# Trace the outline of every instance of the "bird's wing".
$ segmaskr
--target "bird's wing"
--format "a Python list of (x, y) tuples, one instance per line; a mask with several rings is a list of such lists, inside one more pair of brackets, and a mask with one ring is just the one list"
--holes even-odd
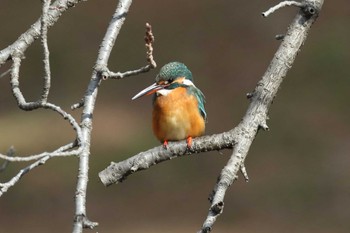
[(200, 113), (206, 122), (207, 118), (207, 113), (206, 113), (204, 105), (205, 105), (205, 97), (203, 93), (197, 88), (193, 86), (191, 86), (188, 88), (189, 94), (193, 94), (196, 98), (198, 102), (198, 106)]

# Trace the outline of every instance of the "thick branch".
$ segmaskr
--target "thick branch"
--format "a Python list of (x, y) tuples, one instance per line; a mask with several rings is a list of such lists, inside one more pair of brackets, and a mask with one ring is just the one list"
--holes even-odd
[[(268, 118), (268, 112), (271, 105), (284, 78), (291, 67), (301, 47), (305, 42), (308, 32), (323, 4), (323, 0), (305, 1), (302, 8), (297, 15), (291, 24), (282, 43), (273, 58), (267, 70), (257, 85), (253, 93), (250, 95), (251, 103), (242, 121), (238, 127), (242, 127), (245, 129), (243, 134), (241, 134), (234, 149), (231, 157), (227, 164), (222, 171), (215, 186), (212, 194), (210, 198), (211, 206), (207, 217), (200, 231), (202, 233), (210, 232), (218, 216), (222, 213), (225, 194), (228, 188), (234, 181), (237, 177), (239, 170), (242, 166), (253, 141), (259, 128), (268, 129), (266, 122)], [(219, 211), (214, 211), (218, 205), (223, 206)], [(311, 8), (315, 14), (309, 14)]]
[(170, 142), (167, 150), (163, 146), (159, 146), (144, 152), (138, 154), (123, 161), (116, 163), (111, 162), (111, 165), (99, 173), (99, 176), (102, 182), (106, 186), (123, 181), (130, 175), (135, 172), (147, 169), (152, 166), (165, 161), (178, 157), (189, 154), (233, 148), (236, 140), (239, 133), (238, 128), (230, 131), (219, 134), (194, 138), (192, 146), (190, 150), (187, 147), (186, 141)]
[[(82, 139), (83, 149), (79, 156), (79, 170), (75, 198), (75, 214), (73, 228), (73, 233), (81, 233), (84, 228), (94, 228), (98, 224), (88, 220), (86, 214), (86, 195), (88, 180), (89, 160), (92, 125), (92, 118), (99, 86), (101, 81), (101, 77), (98, 72), (94, 70), (89, 84), (84, 97), (84, 105), (81, 122), (82, 132)], [(100, 46), (97, 59), (94, 67), (107, 67), (108, 61), (116, 39), (125, 20), (127, 13), (132, 2), (131, 0), (120, 0)]]

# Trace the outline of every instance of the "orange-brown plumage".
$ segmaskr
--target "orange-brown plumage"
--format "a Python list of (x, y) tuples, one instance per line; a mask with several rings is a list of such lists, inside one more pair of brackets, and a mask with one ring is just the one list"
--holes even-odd
[(198, 137), (205, 133), (205, 123), (207, 116), (204, 107), (205, 102), (203, 93), (194, 85), (191, 71), (182, 63), (176, 62), (172, 62), (165, 65), (161, 68), (159, 73), (156, 77), (156, 82), (143, 90), (133, 97), (132, 99), (136, 99), (142, 96), (147, 95), (154, 94), (153, 109), (153, 115), (152, 119), (153, 125), (153, 131), (155, 135), (163, 144), (164, 148), (167, 148), (168, 141), (174, 141), (186, 139), (188, 148), (191, 148), (192, 144), (192, 137)]
[(199, 111), (197, 98), (193, 95), (189, 95), (185, 87), (180, 87), (175, 89), (165, 96), (160, 95), (155, 99), (152, 117), (153, 127), (153, 131), (156, 137), (162, 142), (170, 140), (181, 140), (190, 137), (197, 137), (202, 135), (205, 130), (205, 122)]

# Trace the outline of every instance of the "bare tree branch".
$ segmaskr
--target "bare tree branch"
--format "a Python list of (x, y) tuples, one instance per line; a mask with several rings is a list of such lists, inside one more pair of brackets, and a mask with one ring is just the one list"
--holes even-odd
[[(104, 66), (97, 65), (95, 66), (95, 70), (102, 78), (102, 80), (113, 79), (124, 79), (122, 78), (133, 76), (150, 71), (152, 69), (156, 68), (156, 63), (153, 57), (153, 48), (154, 38), (151, 25), (148, 23), (146, 23), (146, 34), (145, 39), (146, 45), (145, 43), (146, 51), (146, 58), (148, 63), (147, 65), (135, 70), (131, 70), (124, 72), (113, 72), (108, 69), (107, 65), (102, 65)], [(84, 98), (79, 101), (79, 102), (72, 105), (70, 109), (74, 110), (84, 106)]]
[(77, 137), (78, 143), (81, 141), (82, 135), (81, 129), (79, 125), (74, 118), (74, 117), (63, 110), (58, 106), (55, 105), (51, 103), (43, 103), (39, 101), (35, 102), (26, 102), (26, 101), (20, 89), (19, 84), (19, 70), (21, 62), (21, 60), (17, 55), (13, 55), (12, 60), (13, 60), (13, 64), (11, 74), (11, 83), (13, 95), (14, 95), (17, 101), (19, 108), (26, 111), (30, 111), (39, 108), (49, 109), (54, 111), (61, 115), (63, 119), (68, 120), (71, 125), (76, 132), (77, 133)]
[[(11, 59), (13, 53), (19, 51), (23, 54), (28, 47), (40, 36), (41, 32), (41, 19), (38, 19), (34, 24), (13, 43), (6, 48), (0, 51), (0, 67), (7, 61)], [(75, 6), (78, 2), (85, 1), (87, 0), (56, 0), (50, 7), (47, 13), (47, 17), (48, 21), (47, 23), (47, 27), (50, 27), (56, 23), (62, 14), (64, 12), (70, 8)]]
[(0, 158), (10, 161), (23, 161), (38, 160), (22, 170), (9, 181), (0, 185), (0, 196), (19, 181), (21, 177), (33, 169), (44, 163), (49, 159), (53, 157), (64, 156), (69, 156), (79, 154), (82, 149), (80, 147), (75, 151), (66, 151), (80, 145), (82, 134), (81, 128), (73, 116), (69, 114), (56, 105), (47, 102), (47, 99), (50, 87), (50, 80), (49, 53), (47, 43), (47, 33), (48, 17), (46, 15), (49, 8), (50, 1), (43, 0), (43, 14), (41, 22), (41, 34), (44, 53), (44, 67), (45, 71), (44, 78), (44, 84), (41, 99), (35, 102), (27, 102), (21, 91), (19, 84), (19, 73), (21, 64), (21, 60), (23, 56), (23, 51), (17, 50), (16, 49), (12, 51), (11, 58), (13, 63), (11, 69), (11, 77), (10, 81), (12, 89), (12, 92), (20, 109), (27, 111), (31, 111), (40, 108), (49, 109), (61, 115), (63, 119), (68, 120), (70, 124), (76, 132), (76, 137), (75, 142), (61, 147), (53, 152), (44, 152), (37, 155), (32, 155), (24, 157), (15, 157), (7, 155), (7, 156), (0, 154)]
[(240, 169), (241, 172), (244, 177), (246, 182), (248, 182), (249, 181), (249, 177), (245, 167), (244, 163), (242, 163)]
[[(318, 15), (317, 13), (321, 10), (323, 0), (315, 0), (309, 1), (304, 1), (301, 9), (291, 24), (279, 48), (275, 54), (267, 70), (253, 92), (250, 97), (251, 102), (245, 115), (238, 127), (242, 126), (244, 130), (234, 149), (230, 159), (227, 164), (222, 170), (214, 189), (209, 199), (211, 203), (208, 215), (200, 231), (202, 233), (210, 232), (216, 220), (223, 210), (225, 193), (230, 185), (237, 179), (237, 175), (244, 162), (250, 147), (260, 127), (264, 129), (268, 129), (266, 122), (268, 118), (268, 112), (271, 105), (284, 78), (291, 67), (301, 47), (305, 42), (308, 32)], [(314, 14), (309, 14), (311, 7)], [(220, 205), (220, 208), (215, 208)]]
[[(35, 23), (11, 45), (0, 51), (0, 66), (9, 60), (12, 60), (12, 68), (0, 76), (2, 77), (9, 73), (12, 92), (20, 109), (27, 111), (35, 110), (40, 108), (49, 109), (56, 112), (61, 115), (63, 119), (68, 120), (71, 125), (76, 132), (76, 137), (75, 141), (59, 148), (52, 152), (43, 152), (35, 155), (21, 156), (14, 157), (11, 153), (6, 155), (0, 154), (0, 158), (6, 160), (5, 164), (10, 161), (14, 161), (18, 162), (35, 160), (36, 161), (24, 168), (8, 181), (4, 183), (0, 183), (0, 196), (13, 186), (26, 174), (51, 158), (75, 155), (79, 155), (79, 168), (75, 198), (75, 212), (73, 229), (73, 233), (81, 233), (84, 228), (93, 228), (99, 224), (91, 221), (87, 218), (86, 211), (86, 192), (88, 180), (89, 160), (91, 138), (92, 122), (92, 117), (97, 96), (97, 91), (103, 77), (101, 67), (108, 71), (107, 66), (110, 54), (132, 1), (130, 0), (120, 0), (101, 45), (91, 79), (86, 91), (83, 99), (79, 103), (72, 106), (72, 109), (80, 107), (84, 107), (82, 113), (80, 124), (69, 114), (58, 106), (47, 102), (49, 92), (51, 85), (51, 76), (49, 52), (47, 38), (48, 27), (52, 26), (58, 19), (63, 12), (83, 0), (57, 0), (50, 6), (51, 0), (42, 0), (42, 17)], [(24, 57), (24, 52), (40, 35), (44, 57), (43, 61), (44, 65), (44, 84), (41, 97), (38, 101), (32, 102), (27, 102), (20, 88), (19, 82), (21, 62)], [(134, 75), (148, 71), (156, 66), (153, 56), (153, 49), (152, 45), (154, 38), (152, 33), (151, 26), (147, 23), (145, 40), (147, 51), (147, 59), (148, 65), (135, 71), (128, 71), (124, 73), (117, 73), (124, 77)]]
[(83, 97), (80, 101), (72, 105), (71, 106), (71, 110), (74, 110), (80, 108), (84, 106), (84, 99)]
[[(94, 228), (98, 223), (89, 221), (86, 214), (86, 195), (88, 180), (89, 160), (92, 125), (92, 118), (99, 86), (102, 80), (99, 72), (94, 69), (92, 75), (89, 85), (84, 96), (84, 108), (83, 108), (81, 124), (82, 130), (82, 141), (83, 149), (79, 156), (79, 169), (77, 185), (75, 197), (75, 214), (73, 228), (73, 233), (81, 233), (84, 228)], [(108, 61), (116, 39), (125, 20), (127, 13), (132, 2), (131, 0), (120, 0), (100, 46), (97, 59), (94, 67), (107, 67)]]
[(51, 3), (51, 0), (42, 0), (42, 5), (41, 28), (41, 43), (43, 47), (44, 57), (43, 61), (44, 65), (44, 73), (45, 71), (44, 78), (44, 85), (42, 94), (40, 102), (46, 103), (47, 101), (48, 96), (51, 84), (51, 75), (49, 57), (49, 50), (47, 41), (48, 23), (48, 15), (49, 7)]
[(171, 159), (185, 155), (196, 153), (226, 149), (232, 149), (238, 139), (239, 129), (235, 127), (235, 129), (219, 134), (194, 138), (190, 150), (187, 146), (186, 140), (175, 142), (169, 142), (167, 150), (163, 146), (159, 146), (144, 152), (142, 152), (132, 157), (117, 163), (112, 162), (112, 164), (98, 174), (104, 186), (108, 186), (114, 183), (118, 183), (126, 179), (130, 175), (138, 171), (145, 170), (152, 166)]
[(64, 119), (68, 120), (76, 132), (78, 141), (79, 142), (82, 136), (81, 130), (79, 125), (74, 118), (74, 117), (63, 110), (59, 107), (53, 104), (49, 103), (43, 103), (39, 101), (35, 102), (26, 102), (26, 101), (20, 89), (19, 84), (19, 73), (21, 62), (20, 54), (14, 53), (12, 58), (13, 62), (11, 73), (11, 81), (12, 90), (13, 94), (17, 101), (19, 108), (26, 111), (30, 111), (39, 108), (49, 109), (54, 111), (61, 115)]
[(114, 79), (121, 79), (127, 77), (132, 76), (150, 71), (152, 69), (156, 68), (156, 63), (153, 57), (153, 50), (154, 36), (153, 34), (151, 25), (148, 23), (146, 23), (145, 48), (146, 46), (146, 58), (148, 63), (149, 64), (136, 70), (127, 71), (123, 73), (119, 72), (114, 73), (116, 72), (109, 71), (107, 67), (103, 67), (97, 68), (97, 71), (102, 73), (101, 74), (104, 81), (105, 80), (109, 78)]
[[(129, 175), (138, 171), (147, 169), (151, 166), (185, 154), (234, 147), (231, 157), (226, 165), (222, 170), (212, 193), (209, 199), (211, 203), (208, 214), (200, 231), (201, 233), (210, 232), (216, 220), (223, 210), (224, 204), (224, 197), (229, 186), (237, 179), (239, 170), (243, 172), (246, 181), (248, 178), (244, 164), (244, 162), (250, 147), (259, 129), (269, 130), (266, 122), (268, 118), (268, 112), (272, 103), (283, 80), (294, 61), (298, 52), (305, 41), (308, 32), (311, 26), (317, 17), (324, 0), (306, 0), (301, 3), (294, 2), (290, 4), (302, 7), (290, 26), (286, 35), (263, 77), (258, 83), (254, 91), (247, 95), (251, 102), (245, 115), (239, 125), (230, 131), (218, 135), (206, 136), (194, 139), (193, 144), (194, 148), (190, 151), (186, 151), (185, 141), (175, 142), (171, 143), (169, 150), (165, 150), (161, 147), (157, 147), (141, 153), (118, 163), (113, 163), (98, 174), (103, 184), (108, 185), (122, 181)], [(280, 4), (266, 12), (266, 16), (278, 9), (289, 4), (289, 3)], [(230, 145), (227, 147), (222, 145)]]
[(69, 151), (72, 149), (76, 147), (77, 147), (77, 142), (73, 142), (66, 145), (62, 146), (54, 151), (50, 152), (43, 152), (39, 154), (35, 155), (21, 156), (14, 157), (14, 154), (9, 155), (9, 152), (7, 152), (7, 155), (0, 154), (0, 159), (2, 159), (11, 162), (24, 162), (36, 160), (40, 159), (46, 156), (57, 157), (61, 156), (64, 157), (72, 155), (76, 155), (79, 154), (80, 149), (78, 147), (78, 149), (74, 151)]
[(148, 65), (145, 66), (135, 70), (131, 70), (124, 72), (114, 72), (107, 70), (105, 70), (102, 72), (102, 76), (104, 80), (108, 79), (123, 79), (123, 78), (132, 76), (137, 75), (143, 73), (145, 73), (151, 70), (152, 68), (152, 66), (148, 64)]
[(8, 69), (8, 70), (4, 72), (1, 74), (0, 75), (0, 79), (4, 77), (9, 74), (10, 74), (11, 70), (12, 69)]
[[(13, 177), (7, 182), (5, 183), (0, 183), (0, 197), (6, 192), (7, 192), (9, 188), (13, 186), (26, 174), (35, 168), (46, 163), (47, 160), (54, 157), (63, 157), (75, 155), (79, 154), (82, 148), (80, 148), (74, 151), (71, 151), (67, 152), (67, 150), (69, 150), (75, 147), (75, 143), (71, 143), (66, 145), (59, 148), (53, 152), (49, 153), (46, 152), (41, 154), (44, 155), (40, 157), (40, 159), (26, 167), (22, 169)], [(9, 150), (7, 157), (11, 157), (11, 154), (9, 154)], [(14, 151), (10, 152), (14, 154)], [(6, 160), (9, 161), (11, 160)]]
[[(13, 146), (11, 146), (7, 152), (6, 158), (7, 157), (13, 157), (15, 153), (15, 150)], [(5, 161), (0, 167), (0, 173), (4, 171), (6, 169), (10, 162), (9, 160), (5, 160)]]
[(301, 8), (299, 7), (303, 7), (303, 3), (295, 1), (283, 1), (278, 4), (272, 7), (268, 10), (262, 13), (263, 18), (264, 17), (268, 17), (271, 14), (280, 9), (287, 6), (295, 6)]

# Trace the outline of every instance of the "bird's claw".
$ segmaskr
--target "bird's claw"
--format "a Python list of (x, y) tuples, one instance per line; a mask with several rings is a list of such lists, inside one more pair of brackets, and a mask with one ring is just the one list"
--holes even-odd
[[(190, 136), (186, 138), (187, 149), (190, 150), (192, 149), (192, 146), (193, 138)], [(166, 151), (168, 148), (168, 142), (166, 139), (163, 143), (163, 147)]]
[(163, 143), (163, 147), (166, 151), (168, 148), (168, 142), (166, 139)]
[(187, 145), (187, 149), (190, 150), (192, 147), (192, 141), (193, 141), (191, 136), (189, 136), (186, 140)]

